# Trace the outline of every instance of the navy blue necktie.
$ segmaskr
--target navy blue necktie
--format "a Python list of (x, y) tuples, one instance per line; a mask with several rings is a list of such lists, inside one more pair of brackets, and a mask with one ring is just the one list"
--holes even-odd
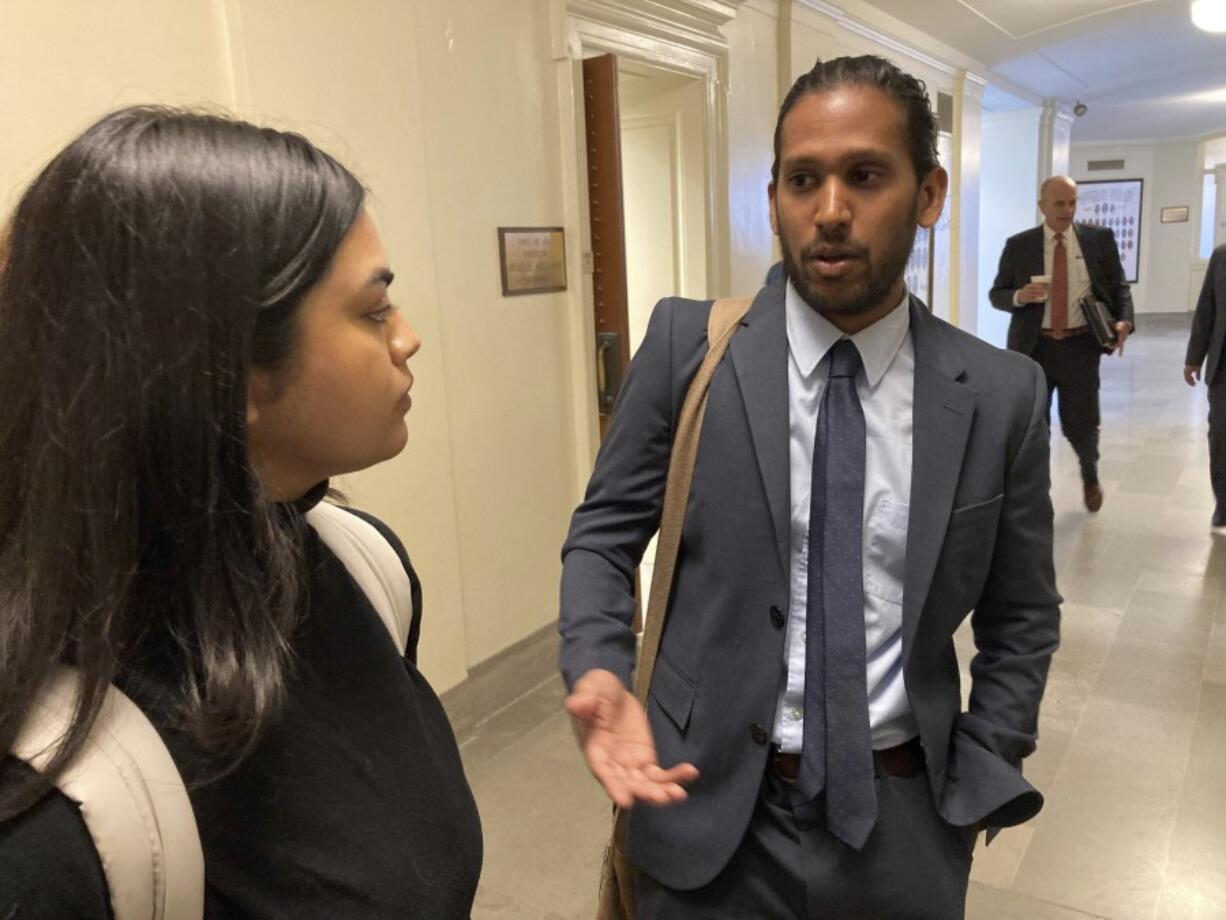
[(857, 850), (864, 845), (877, 817), (866, 677), (866, 638), (863, 601), (862, 543), (865, 469), (865, 420), (854, 382), (863, 364), (854, 343), (843, 338), (831, 350), (829, 373), (818, 414), (813, 459), (809, 530), (803, 747), (797, 786), (802, 795), (815, 797), (825, 788), (828, 831)]

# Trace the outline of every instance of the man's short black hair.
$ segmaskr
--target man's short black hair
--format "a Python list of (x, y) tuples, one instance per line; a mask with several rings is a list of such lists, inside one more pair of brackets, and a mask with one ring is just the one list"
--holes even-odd
[(875, 88), (902, 106), (905, 118), (907, 143), (918, 183), (935, 167), (939, 165), (936, 147), (938, 128), (923, 81), (907, 73), (880, 56), (864, 55), (854, 57), (838, 57), (825, 62), (817, 60), (812, 69), (797, 79), (784, 99), (779, 112), (774, 135), (774, 159), (771, 172), (772, 183), (778, 183), (782, 127), (787, 114), (806, 94), (850, 86)]

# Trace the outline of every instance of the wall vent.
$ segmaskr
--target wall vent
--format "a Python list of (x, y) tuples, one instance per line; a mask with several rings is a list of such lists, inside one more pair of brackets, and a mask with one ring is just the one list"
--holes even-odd
[(1111, 159), (1089, 160), (1087, 164), (1087, 171), (1117, 171), (1125, 169), (1126, 163), (1124, 159)]

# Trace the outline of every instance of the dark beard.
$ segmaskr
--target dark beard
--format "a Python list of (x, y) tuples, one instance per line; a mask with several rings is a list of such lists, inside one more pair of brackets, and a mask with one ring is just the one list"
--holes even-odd
[[(889, 240), (888, 244), (875, 260), (870, 257), (865, 247), (850, 240), (845, 230), (835, 233), (821, 234), (819, 242), (828, 244), (851, 245), (865, 262), (867, 275), (863, 283), (849, 291), (846, 297), (836, 300), (821, 295), (809, 282), (788, 240), (783, 234), (779, 236), (784, 270), (800, 297), (814, 310), (820, 314), (863, 314), (878, 307), (903, 275), (914, 244), (917, 229), (918, 199), (908, 220)], [(807, 246), (800, 254), (807, 261), (809, 252)]]

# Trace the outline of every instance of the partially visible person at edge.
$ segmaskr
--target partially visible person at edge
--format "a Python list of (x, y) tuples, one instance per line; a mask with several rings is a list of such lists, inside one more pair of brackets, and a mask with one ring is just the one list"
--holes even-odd
[(1006, 347), (1031, 357), (1042, 367), (1047, 382), (1049, 423), (1051, 394), (1057, 393), (1061, 429), (1073, 447), (1079, 461), (1085, 507), (1092, 513), (1099, 511), (1105, 498), (1098, 472), (1100, 413), (1099, 401), (1101, 348), (1090, 330), (1083, 306), (1091, 296), (1105, 303), (1114, 323), (1117, 342), (1105, 351), (1123, 356), (1125, 344), (1134, 326), (1133, 302), (1113, 232), (1107, 228), (1074, 221), (1077, 204), (1077, 184), (1067, 176), (1052, 176), (1042, 184), (1039, 205), (1044, 223), (1007, 239), (989, 298), (994, 307), (1012, 313)]
[(1209, 429), (1208, 433), (1211, 483), (1216, 501), (1211, 520), (1212, 528), (1226, 528), (1226, 376), (1222, 367), (1223, 346), (1226, 341), (1226, 244), (1217, 247), (1211, 256), (1195, 311), (1185, 358), (1184, 379), (1190, 387), (1202, 378), (1208, 390), (1209, 411), (1208, 416)]
[[(658, 304), (623, 385), (613, 420), (562, 552), (561, 664), (586, 763), (614, 802), (631, 810), (627, 856), (638, 870), (638, 918), (661, 918), (946, 918), (962, 917), (976, 833), (1023, 822), (1039, 811), (1043, 798), (1021, 777), (1020, 762), (1035, 749), (1039, 705), (1060, 625), (1053, 562), (1045, 381), (1034, 362), (990, 346), (935, 317), (905, 289), (904, 272), (918, 226), (932, 227), (942, 210), (948, 180), (936, 156), (937, 127), (923, 84), (879, 57), (821, 61), (795, 82), (778, 113), (769, 197), (771, 218), (783, 252), (784, 276), (759, 291), (712, 379), (668, 614), (646, 711), (631, 692), (635, 568), (659, 523), (675, 420), (690, 381), (705, 354), (709, 303), (669, 297)], [(968, 708), (963, 712), (954, 631), (970, 613), (976, 647)]]
[[(393, 274), (356, 177), (303, 137), (217, 116), (137, 106), (104, 117), (59, 153), (24, 193), (10, 222), (0, 290), (0, 472), (0, 749), (8, 754), (39, 688), (61, 661), (82, 671), (86, 703), (48, 774), (63, 768), (86, 741), (100, 696), (112, 681), (137, 703), (158, 729), (187, 785), (204, 849), (207, 918), (467, 918), (483, 858), (480, 825), (452, 732), (439, 701), (415, 665), (421, 589), (402, 545), (384, 524), (357, 511), (393, 545), (413, 585), (413, 621), (408, 650), (402, 658), (368, 599), (302, 518), (327, 492), (329, 479), (394, 457), (406, 446), (413, 357), (421, 340), (388, 297)], [(8, 755), (0, 762), (0, 918), (110, 918), (106, 877), (77, 806), (22, 762)]]

